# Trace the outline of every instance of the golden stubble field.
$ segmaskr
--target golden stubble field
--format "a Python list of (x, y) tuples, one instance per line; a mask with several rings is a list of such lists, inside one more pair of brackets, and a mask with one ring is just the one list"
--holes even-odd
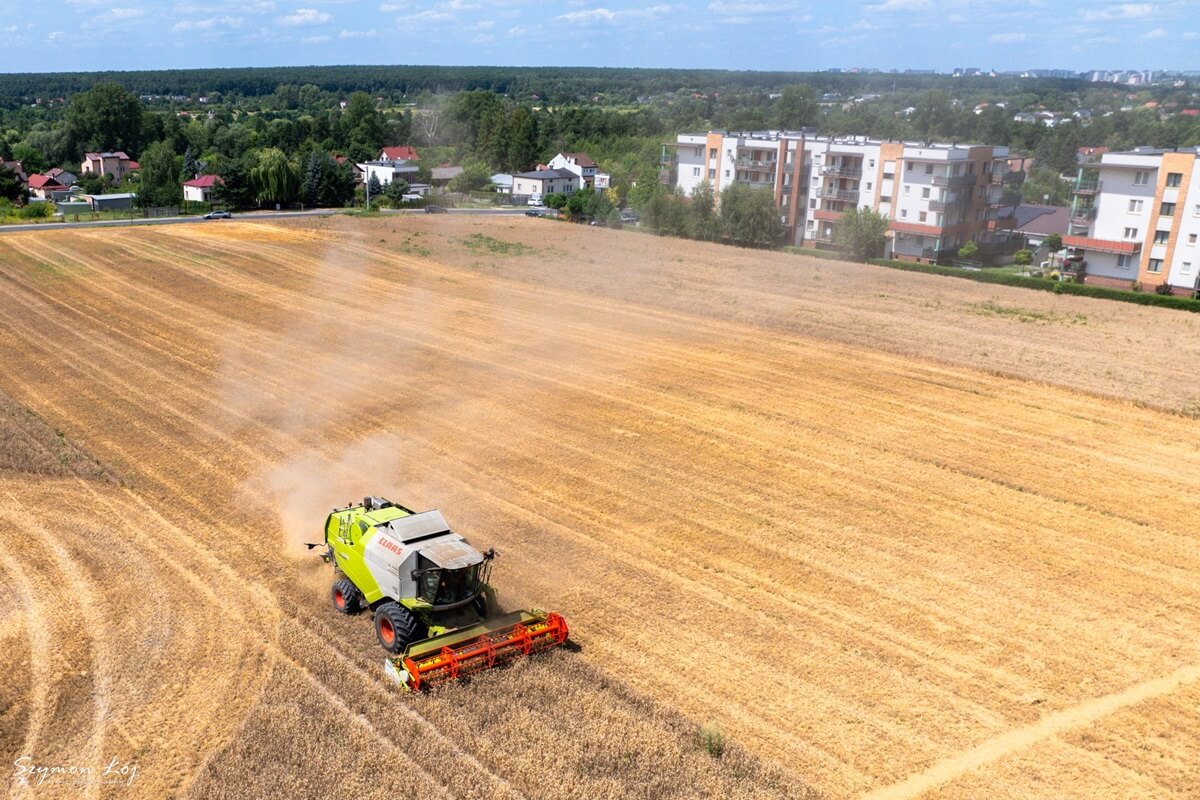
[[(126, 785), (5, 784), (13, 797), (305, 797), (422, 795), (453, 797), (1197, 797), (1200, 670), (1197, 520), (1200, 441), (1190, 412), (1200, 398), (1198, 320), (1187, 314), (525, 219), (418, 216), (8, 235), (0, 239), (0, 748), (7, 773), (22, 755), (41, 765), (137, 765)], [(405, 698), (386, 682), (368, 620), (337, 618), (327, 607), (328, 567), (303, 554), (330, 506), (370, 493), (441, 510), (475, 544), (500, 550), (495, 578), (508, 603), (562, 610), (579, 646), (427, 697)], [(728, 747), (717, 759), (698, 743), (701, 724), (722, 731)]]

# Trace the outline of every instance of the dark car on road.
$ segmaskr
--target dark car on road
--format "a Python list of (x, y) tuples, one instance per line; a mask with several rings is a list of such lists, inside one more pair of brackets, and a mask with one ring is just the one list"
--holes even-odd
[(425, 213), (432, 214), (447, 213), (447, 209), (439, 205), (432, 204), (425, 206)]
[(230, 219), (234, 216), (231, 212), (222, 210), (217, 210), (204, 215), (203, 218), (208, 220), (217, 219)]

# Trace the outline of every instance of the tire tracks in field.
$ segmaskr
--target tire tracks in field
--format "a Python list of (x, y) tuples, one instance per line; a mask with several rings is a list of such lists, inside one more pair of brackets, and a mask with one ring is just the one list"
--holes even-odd
[(1180, 668), (1171, 673), (1128, 687), (1122, 691), (1094, 698), (1069, 708), (1049, 714), (1030, 724), (1009, 730), (986, 740), (969, 750), (938, 762), (922, 772), (916, 773), (900, 782), (865, 793), (860, 800), (910, 800), (981, 767), (1028, 748), (1048, 738), (1092, 724), (1118, 711), (1145, 701), (1167, 696), (1179, 689), (1200, 680), (1200, 664)]

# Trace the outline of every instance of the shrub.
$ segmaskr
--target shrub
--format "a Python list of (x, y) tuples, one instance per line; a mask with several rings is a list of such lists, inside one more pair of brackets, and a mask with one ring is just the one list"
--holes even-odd
[(1031, 250), (1027, 249), (1016, 250), (1014, 254), (1014, 263), (1019, 266), (1027, 266), (1031, 264), (1033, 259), (1033, 254)]
[(1155, 288), (1155, 294), (1162, 296), (1173, 295), (1172, 289), (1169, 283), (1165, 282), (1157, 285)]
[(718, 726), (714, 723), (707, 723), (700, 729), (699, 734), (700, 746), (714, 758), (720, 758), (723, 754), (725, 750), (725, 744), (723, 735)]

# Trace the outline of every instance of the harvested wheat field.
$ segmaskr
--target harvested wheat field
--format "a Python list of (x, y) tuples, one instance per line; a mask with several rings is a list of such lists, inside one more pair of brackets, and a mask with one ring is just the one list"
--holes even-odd
[[(4, 235), (0, 246), (0, 757), (46, 765), (136, 765), (120, 784), (6, 781), (12, 797), (138, 797), (764, 798), (1200, 797), (1200, 603), (1198, 519), (1200, 374), (1200, 320), (1189, 314), (520, 218), (424, 215)], [(561, 610), (577, 644), (427, 695), (407, 697), (386, 679), (369, 619), (338, 617), (328, 605), (329, 567), (305, 551), (331, 506), (376, 493), (417, 508), (438, 507), (475, 545), (500, 551), (494, 578), (507, 605)]]

